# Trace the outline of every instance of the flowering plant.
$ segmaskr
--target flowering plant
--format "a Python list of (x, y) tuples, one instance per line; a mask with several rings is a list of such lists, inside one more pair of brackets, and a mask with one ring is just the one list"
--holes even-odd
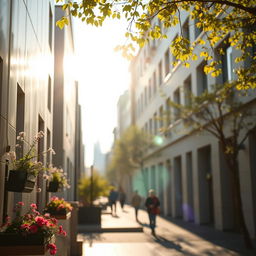
[[(23, 156), (18, 159), (17, 160), (15, 151), (11, 151), (7, 153), (6, 154), (6, 158), (11, 166), (12, 171), (13, 170), (25, 170), (30, 174), (34, 176), (38, 176), (36, 175), (41, 171), (45, 171), (45, 167), (43, 166), (42, 162), (36, 160), (39, 156), (36, 149), (36, 146), (38, 142), (44, 135), (44, 134), (41, 130), (35, 137), (33, 141), (29, 146), (30, 146), (28, 152)], [(25, 134), (24, 132), (20, 132), (18, 137), (17, 135), (17, 146), (16, 144), (17, 151), (22, 149), (22, 144), (24, 143), (25, 139)], [(50, 148), (46, 151), (42, 152), (42, 154), (49, 152), (55, 153), (53, 149)]]
[(23, 236), (36, 235), (41, 235), (45, 239), (45, 243), (50, 252), (51, 255), (55, 255), (57, 251), (57, 248), (55, 244), (50, 242), (54, 235), (61, 235), (66, 236), (66, 231), (63, 230), (62, 226), (57, 224), (57, 220), (55, 218), (51, 218), (49, 214), (41, 215), (37, 210), (36, 204), (31, 204), (29, 211), (25, 214), (21, 216), (21, 211), (24, 204), (23, 202), (18, 202), (13, 210), (17, 213), (14, 219), (11, 223), (9, 216), (6, 221), (0, 228), (0, 233), (8, 233), (17, 234)]
[(49, 203), (47, 204), (45, 210), (43, 211), (54, 215), (55, 213), (56, 215), (66, 213), (72, 210), (72, 206), (66, 201), (62, 198), (60, 198), (55, 196), (51, 198)]
[(44, 175), (45, 178), (51, 182), (55, 182), (59, 184), (60, 188), (70, 188), (70, 186), (67, 179), (66, 173), (64, 173), (63, 169), (51, 166), (47, 169), (47, 174)]

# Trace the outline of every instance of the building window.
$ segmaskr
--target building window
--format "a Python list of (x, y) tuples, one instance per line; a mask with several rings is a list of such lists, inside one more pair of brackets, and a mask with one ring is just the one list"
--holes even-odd
[(144, 103), (146, 107), (147, 104), (147, 87), (145, 87), (144, 90)]
[[(47, 127), (47, 149), (51, 148), (51, 134), (49, 129)], [(51, 164), (51, 154), (53, 154), (49, 151), (50, 152), (47, 152), (46, 158), (47, 158), (46, 160), (48, 165)]]
[(201, 23), (197, 17), (194, 21), (195, 31), (195, 41), (197, 38), (201, 33), (203, 30), (201, 25), (199, 28), (197, 24)]
[(170, 52), (169, 47), (165, 53), (165, 76), (167, 76), (169, 74), (170, 70)]
[(190, 37), (189, 26), (189, 19), (187, 19), (184, 24), (182, 28), (183, 37), (190, 41)]
[[(174, 93), (174, 101), (175, 103), (180, 104), (180, 92), (179, 87)], [(179, 116), (180, 112), (178, 108), (174, 108), (174, 115), (175, 121), (179, 119)]]
[(159, 129), (163, 129), (164, 127), (163, 128), (164, 124), (164, 114), (163, 107), (162, 105), (159, 109)]
[(165, 103), (166, 107), (165, 106), (166, 110), (166, 127), (168, 128), (171, 123), (171, 109), (170, 102), (170, 98), (168, 98)]
[(48, 31), (49, 35), (48, 37), (50, 50), (52, 50), (52, 40), (53, 38), (52, 39), (53, 28), (52, 30), (53, 24), (53, 16), (52, 12), (51, 5), (49, 5), (49, 27)]
[(158, 68), (159, 82), (159, 86), (161, 86), (162, 82), (162, 61), (160, 61), (159, 64)]
[(153, 127), (152, 118), (150, 118), (149, 123), (149, 133), (152, 134), (153, 132)]
[(51, 78), (52, 77), (48, 76), (48, 102), (47, 107), (48, 105), (48, 109), (51, 113), (51, 109), (52, 95), (52, 83)]
[(204, 71), (204, 67), (206, 64), (206, 63), (204, 60), (197, 68), (197, 94), (198, 96), (202, 94), (204, 92), (208, 90), (207, 76)]
[(154, 71), (153, 76), (153, 89), (154, 95), (156, 92), (157, 88), (156, 75), (156, 71)]
[[(23, 132), (24, 131), (25, 113), (25, 94), (21, 88), (19, 84), (17, 84), (17, 97), (16, 116), (16, 139), (19, 134), (19, 132)], [(23, 146), (20, 148), (15, 148), (17, 149), (16, 152), (18, 158), (22, 157), (23, 155)], [(15, 143), (18, 144), (18, 141)]]
[(152, 95), (152, 88), (151, 79), (149, 79), (148, 90), (149, 99), (151, 99)]
[(157, 123), (157, 113), (154, 113), (153, 119), (154, 121), (154, 135), (158, 134), (157, 133), (157, 128), (158, 130)]
[(191, 101), (192, 99), (191, 98), (192, 94), (191, 96), (192, 91), (191, 78), (191, 76), (189, 76), (184, 82), (184, 101), (186, 106), (190, 106), (192, 102)]
[(233, 79), (233, 69), (232, 52), (232, 47), (230, 46), (224, 50), (224, 55), (221, 56), (222, 64), (222, 77), (223, 83), (234, 80)]

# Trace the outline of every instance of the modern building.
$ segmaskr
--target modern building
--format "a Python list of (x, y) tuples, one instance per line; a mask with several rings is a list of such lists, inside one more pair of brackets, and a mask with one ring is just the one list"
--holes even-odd
[[(177, 117), (176, 109), (170, 107), (169, 101), (185, 104), (187, 99), (185, 91), (190, 91), (199, 96), (204, 90), (210, 90), (210, 84), (223, 82), (232, 79), (234, 60), (237, 54), (232, 47), (227, 47), (222, 64), (223, 73), (216, 81), (214, 77), (206, 76), (203, 70), (204, 60), (200, 58), (190, 63), (190, 69), (183, 67), (180, 62), (176, 67), (171, 66), (174, 59), (169, 48), (171, 43), (180, 32), (180, 26), (165, 31), (168, 38), (164, 40), (154, 40), (140, 50), (138, 54), (131, 64), (132, 84), (131, 83), (132, 122), (154, 136), (160, 136), (163, 140), (161, 145), (155, 146), (146, 152), (144, 160), (144, 179), (138, 174), (134, 178), (133, 189), (139, 189), (141, 194), (146, 195), (148, 188), (154, 188), (161, 201), (161, 207), (164, 215), (169, 215), (200, 224), (210, 224), (221, 230), (232, 230), (234, 215), (230, 190), (230, 185), (223, 157), (219, 148), (219, 141), (209, 133), (196, 131), (189, 133), (184, 132), (182, 122)], [(240, 151), (239, 156), (241, 193), (244, 213), (246, 217), (246, 223), (252, 237), (256, 237), (256, 161), (256, 134), (254, 130), (244, 144), (244, 149)], [(190, 19), (187, 14), (181, 12), (181, 25), (186, 37), (192, 41), (205, 37), (204, 33), (194, 26), (195, 21)], [(250, 91), (248, 97), (244, 98), (245, 102), (255, 105), (256, 93)], [(167, 132), (160, 131), (166, 122), (169, 128)], [(169, 119), (164, 121), (166, 113), (170, 114)], [(139, 181), (143, 179), (144, 185)], [(158, 23), (157, 18), (153, 22)]]
[[(69, 15), (69, 26), (65, 26), (62, 30), (57, 27), (55, 29), (54, 52), (54, 74), (55, 72), (53, 87), (54, 87), (53, 100), (53, 148), (57, 153), (53, 158), (53, 165), (57, 167), (61, 167), (67, 175), (71, 188), (66, 190), (62, 194), (66, 200), (73, 200), (77, 199), (77, 183), (79, 178), (84, 171), (84, 162), (81, 126), (81, 109), (78, 102), (79, 86), (70, 68), (72, 64), (74, 53), (73, 28), (72, 20)], [(67, 13), (63, 11), (62, 6), (55, 6), (54, 24)]]
[(94, 167), (100, 174), (105, 175), (106, 169), (106, 154), (102, 152), (102, 150), (99, 142), (96, 142), (94, 145), (94, 150), (93, 161), (93, 165)]
[[(19, 133), (23, 131), (26, 133), (23, 151), (27, 151), (35, 136), (39, 131), (43, 131), (45, 135), (38, 145), (38, 153), (44, 152), (47, 148), (52, 147), (53, 117), (53, 91), (54, 69), (53, 65), (54, 23), (54, 0), (42, 1), (17, 1), (1, 0), (0, 3), (0, 97), (0, 131), (1, 136), (0, 145), (0, 154), (3, 155), (8, 147), (15, 152), (16, 138)], [(16, 202), (22, 201), (28, 206), (32, 203), (37, 203), (40, 211), (44, 206), (47, 199), (46, 184), (41, 175), (37, 180), (36, 188), (42, 189), (40, 193), (35, 189), (30, 193), (24, 193), (8, 192), (4, 191), (5, 170), (5, 166), (1, 164), (0, 175), (0, 215), (2, 223), (3, 214), (7, 214), (12, 217), (13, 207)], [(49, 154), (39, 158), (45, 165), (51, 161), (51, 155)], [(7, 199), (7, 213), (4, 207), (4, 199)]]
[(130, 91), (128, 90), (126, 90), (119, 98), (117, 105), (117, 135), (119, 139), (120, 137), (124, 132), (131, 124), (131, 104)]

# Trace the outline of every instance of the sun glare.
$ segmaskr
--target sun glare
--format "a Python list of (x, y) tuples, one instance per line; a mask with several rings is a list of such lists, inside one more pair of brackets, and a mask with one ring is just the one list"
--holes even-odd
[(76, 57), (73, 61), (76, 63), (69, 70), (75, 69), (80, 85), (80, 100), (83, 110), (84, 133), (86, 148), (86, 163), (89, 165), (92, 159), (93, 144), (99, 141), (103, 151), (109, 150), (113, 139), (113, 130), (117, 122), (117, 113), (116, 111), (118, 98), (128, 88), (130, 81), (128, 67), (128, 61), (123, 58), (120, 53), (114, 51), (115, 46), (121, 43), (119, 37), (123, 35), (124, 30), (118, 32), (116, 27), (111, 26), (100, 28), (94, 28), (80, 25), (76, 35), (77, 48)]

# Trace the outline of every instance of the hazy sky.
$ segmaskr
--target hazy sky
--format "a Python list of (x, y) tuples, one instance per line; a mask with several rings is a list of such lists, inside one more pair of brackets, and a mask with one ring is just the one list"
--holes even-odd
[(120, 95), (128, 88), (130, 81), (130, 75), (128, 69), (129, 65), (128, 61), (123, 58), (120, 53), (113, 50), (115, 46), (124, 42), (125, 24), (118, 22), (109, 21), (107, 24), (100, 28), (85, 25), (78, 21), (75, 21), (74, 31), (76, 51), (75, 67), (78, 71), (79, 75), (80, 91), (80, 102), (82, 106), (83, 116), (83, 133), (86, 150), (86, 166), (93, 164), (93, 146), (95, 142), (99, 141), (103, 151), (109, 150), (113, 140), (113, 130), (116, 125), (117, 116), (116, 111), (117, 102)]

